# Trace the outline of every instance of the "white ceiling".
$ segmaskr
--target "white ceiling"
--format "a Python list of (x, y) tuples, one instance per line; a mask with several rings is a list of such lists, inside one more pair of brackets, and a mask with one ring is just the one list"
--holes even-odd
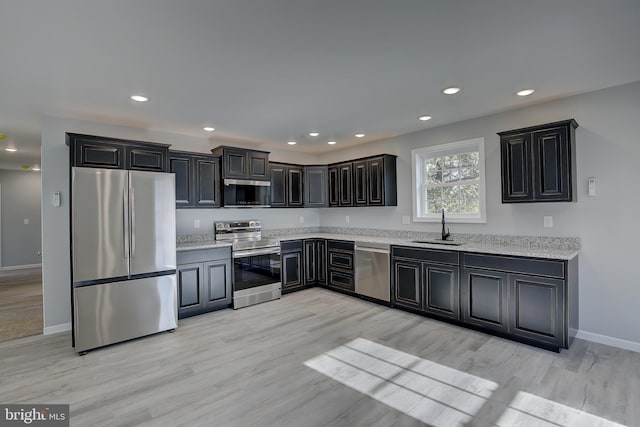
[[(0, 150), (0, 165), (19, 162), (38, 162), (42, 114), (85, 119), (207, 137), (202, 125), (214, 125), (217, 137), (256, 142), (265, 147), (285, 147), (289, 138), (297, 140), (296, 151), (317, 152), (411, 132), (560, 97), (640, 80), (640, 1), (634, 0), (237, 0), (0, 0), (0, 134), (9, 135), (0, 145), (15, 144), (22, 152), (13, 154)], [(132, 92), (148, 95), (151, 101), (138, 105), (127, 99)], [(445, 97), (440, 90), (451, 85), (462, 86), (461, 94)], [(524, 99), (513, 95), (518, 89), (536, 88), (535, 94)], [(416, 120), (422, 113), (434, 116), (428, 123)], [(316, 139), (305, 134), (313, 129), (321, 133)], [(367, 135), (361, 140), (352, 137), (357, 131)], [(333, 148), (326, 144), (328, 139), (338, 140)]]

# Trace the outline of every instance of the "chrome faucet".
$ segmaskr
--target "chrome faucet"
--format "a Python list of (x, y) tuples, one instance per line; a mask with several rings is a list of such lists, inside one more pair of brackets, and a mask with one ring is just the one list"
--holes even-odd
[(445, 233), (445, 229), (445, 211), (446, 210), (442, 209), (442, 229), (441, 236), (443, 241), (447, 239), (450, 235), (449, 229), (448, 226)]

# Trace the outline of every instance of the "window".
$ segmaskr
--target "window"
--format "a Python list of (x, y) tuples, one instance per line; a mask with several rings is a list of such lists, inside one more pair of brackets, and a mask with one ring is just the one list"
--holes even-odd
[(485, 195), (484, 144), (484, 138), (477, 138), (458, 142), (412, 150), (413, 183), (413, 221), (440, 221), (443, 208), (448, 222), (486, 222)]

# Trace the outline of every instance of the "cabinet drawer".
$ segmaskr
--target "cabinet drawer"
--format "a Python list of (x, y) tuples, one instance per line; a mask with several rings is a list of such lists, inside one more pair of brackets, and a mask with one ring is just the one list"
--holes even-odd
[(455, 265), (459, 265), (459, 252), (455, 251), (434, 250), (428, 249), (423, 249), (408, 247), (392, 247), (392, 256), (395, 257), (410, 259), (446, 264)]
[(340, 272), (341, 271), (329, 271), (329, 286), (331, 286), (351, 291), (355, 290), (354, 278), (352, 274)]
[(344, 241), (328, 240), (327, 245), (328, 243), (328, 250), (339, 250), (343, 251), (352, 252), (354, 251), (354, 243), (352, 242)]
[(330, 249), (329, 254), (329, 264), (328, 262), (330, 268), (336, 268), (348, 270), (353, 270), (353, 254), (331, 251)]
[(565, 278), (565, 265), (564, 261), (559, 261), (529, 258), (477, 254), (463, 253), (463, 260), (464, 267), (522, 273), (550, 277), (561, 278)]
[(301, 240), (293, 240), (291, 241), (285, 241), (281, 242), (281, 252), (298, 251), (302, 251), (303, 249), (303, 241)]
[(207, 249), (178, 252), (176, 256), (178, 265), (201, 262), (220, 260), (229, 260), (231, 256), (231, 251), (230, 247), (223, 247), (221, 248)]

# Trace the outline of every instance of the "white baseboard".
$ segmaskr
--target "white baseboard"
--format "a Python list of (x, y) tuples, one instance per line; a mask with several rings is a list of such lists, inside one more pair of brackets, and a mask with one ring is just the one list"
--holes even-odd
[(64, 332), (71, 331), (72, 327), (71, 323), (64, 323), (66, 324), (62, 324), (46, 327), (44, 328), (43, 335), (51, 335)]
[(594, 333), (585, 331), (580, 329), (576, 335), (576, 339), (577, 338), (593, 342), (607, 345), (640, 353), (640, 343)]
[(42, 264), (27, 264), (27, 265), (7, 266), (2, 268), (3, 271), (18, 270), (26, 269), (37, 268), (42, 266)]

